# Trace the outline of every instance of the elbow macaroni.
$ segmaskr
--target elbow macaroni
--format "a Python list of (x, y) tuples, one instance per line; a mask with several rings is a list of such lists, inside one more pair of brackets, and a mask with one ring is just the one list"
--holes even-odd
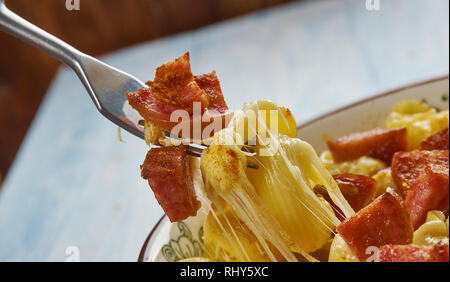
[(449, 243), (449, 234), (448, 217), (446, 221), (444, 214), (440, 211), (430, 211), (427, 216), (427, 221), (414, 232), (414, 236), (413, 243), (419, 245), (434, 245), (440, 242), (447, 244)]
[(322, 153), (320, 157), (321, 161), (327, 169), (332, 175), (348, 173), (369, 176), (373, 175), (379, 171), (384, 169), (387, 167), (385, 163), (380, 160), (373, 158), (364, 156), (357, 159), (340, 163), (335, 163), (332, 156), (331, 152), (327, 150)]
[(337, 234), (334, 239), (331, 246), (330, 251), (329, 258), (329, 262), (359, 262), (358, 258), (355, 256), (347, 244), (341, 236)]
[(404, 101), (396, 105), (392, 113), (388, 117), (386, 121), (386, 125), (388, 129), (407, 127), (407, 137), (409, 150), (419, 149), (422, 142), (432, 135), (437, 133), (443, 130), (449, 126), (449, 111), (438, 111), (435, 109), (430, 107), (423, 102), (419, 101)]

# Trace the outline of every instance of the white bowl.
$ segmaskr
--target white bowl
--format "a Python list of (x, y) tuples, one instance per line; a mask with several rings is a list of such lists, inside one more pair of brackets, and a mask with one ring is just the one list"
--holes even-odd
[[(440, 109), (449, 109), (449, 78), (447, 76), (429, 81), (419, 83), (374, 96), (351, 105), (339, 109), (316, 118), (299, 126), (299, 136), (312, 145), (319, 154), (327, 148), (323, 138), (324, 134), (330, 137), (335, 138), (355, 132), (367, 130), (379, 126), (383, 126), (385, 119), (397, 102), (405, 100), (424, 100), (431, 105)], [(202, 234), (205, 215), (201, 214), (178, 223), (171, 223), (165, 215), (156, 225), (146, 240), (139, 256), (139, 261), (151, 262), (172, 261), (201, 255), (203, 250)]]

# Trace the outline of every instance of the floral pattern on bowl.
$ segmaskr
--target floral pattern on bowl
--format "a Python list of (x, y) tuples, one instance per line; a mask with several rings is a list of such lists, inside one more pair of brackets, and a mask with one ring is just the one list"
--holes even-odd
[[(185, 259), (195, 257), (201, 257), (203, 254), (203, 226), (198, 227), (198, 225), (190, 227), (184, 221), (176, 223), (177, 228), (172, 230), (174, 234), (172, 235), (170, 241), (161, 248), (161, 252), (167, 262), (176, 262)], [(191, 230), (191, 228), (198, 232), (196, 238)]]

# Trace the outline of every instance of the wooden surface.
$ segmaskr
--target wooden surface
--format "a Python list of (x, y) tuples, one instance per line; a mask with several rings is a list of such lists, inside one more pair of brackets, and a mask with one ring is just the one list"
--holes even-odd
[[(96, 56), (140, 42), (170, 35), (179, 32), (197, 28), (209, 24), (256, 10), (287, 2), (292, 0), (134, 0), (80, 0), (80, 11), (67, 11), (64, 0), (39, 0), (39, 4), (31, 4), (30, 0), (5, 0), (8, 7), (31, 22), (55, 35), (84, 52)], [(0, 179), (5, 175), (16, 153), (42, 99), (58, 67), (58, 62), (42, 52), (0, 32), (0, 132), (5, 133), (0, 135)]]
[[(227, 101), (232, 109), (240, 108), (244, 102), (260, 98), (270, 99), (291, 109), (299, 123), (335, 108), (383, 91), (434, 77), (448, 74), (449, 46), (449, 2), (445, 0), (423, 1), (399, 0), (381, 1), (381, 12), (368, 12), (361, 0), (299, 2), (199, 30), (147, 43), (104, 57), (105, 61), (144, 80), (153, 78), (155, 67), (186, 52), (191, 51), (193, 71), (198, 74), (216, 69)], [(73, 73), (63, 69), (54, 80), (6, 180), (0, 196), (0, 261), (65, 261), (67, 247), (74, 246), (79, 248), (81, 261), (135, 261), (145, 238), (162, 213), (145, 181), (140, 178), (139, 167), (145, 156), (147, 148), (142, 141), (124, 133), (125, 144), (118, 142), (117, 128), (97, 113), (87, 94)]]

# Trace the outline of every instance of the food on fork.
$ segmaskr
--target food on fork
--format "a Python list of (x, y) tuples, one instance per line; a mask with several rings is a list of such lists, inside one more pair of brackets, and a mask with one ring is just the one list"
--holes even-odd
[(141, 168), (142, 178), (148, 180), (150, 186), (153, 191), (158, 202), (161, 205), (172, 222), (180, 221), (190, 216), (195, 216), (200, 207), (200, 203), (196, 197), (193, 180), (191, 174), (189, 161), (185, 146), (181, 145), (176, 147), (168, 147), (156, 148), (149, 151)]
[[(150, 150), (141, 169), (142, 177), (148, 181), (158, 201), (172, 222), (182, 221), (202, 213), (206, 214), (203, 226), (203, 255), (182, 261), (424, 261), (448, 261), (448, 214), (449, 204), (448, 111), (439, 111), (420, 101), (404, 101), (392, 106), (393, 110), (386, 120), (386, 128), (377, 128), (327, 141), (328, 149), (319, 156), (311, 145), (298, 138), (295, 120), (289, 110), (264, 99), (246, 103), (242, 110), (231, 112), (226, 105), (216, 73), (194, 76), (191, 71), (189, 58), (187, 54), (158, 68), (153, 82), (147, 83), (148, 87), (127, 95), (129, 102), (143, 116), (147, 142), (167, 146)], [(208, 143), (199, 160), (187, 155), (185, 146), (178, 143), (180, 135), (176, 129), (181, 125), (188, 125), (189, 142)], [(189, 119), (169, 119), (175, 111), (183, 111)], [(258, 164), (257, 168), (248, 168), (250, 162)], [(195, 135), (196, 129), (202, 132), (202, 136)], [(173, 132), (169, 138), (163, 131)]]
[[(145, 121), (146, 127), (153, 127), (153, 130), (144, 130), (148, 133), (153, 131), (153, 135), (146, 135), (146, 140), (152, 142), (163, 136), (157, 129), (163, 130), (169, 132), (180, 123), (178, 118), (171, 118), (172, 114), (177, 111), (184, 111), (189, 119), (185, 126), (191, 129), (194, 127), (195, 122), (199, 123), (201, 132), (206, 127), (212, 123), (220, 128), (225, 127), (231, 114), (224, 99), (219, 81), (214, 71), (208, 74), (198, 76), (194, 76), (191, 71), (190, 60), (190, 55), (187, 53), (181, 57), (157, 68), (154, 80), (146, 83), (149, 87), (143, 88), (136, 92), (128, 92), (127, 97), (130, 105), (138, 111)], [(188, 132), (190, 138), (192, 132)]]

